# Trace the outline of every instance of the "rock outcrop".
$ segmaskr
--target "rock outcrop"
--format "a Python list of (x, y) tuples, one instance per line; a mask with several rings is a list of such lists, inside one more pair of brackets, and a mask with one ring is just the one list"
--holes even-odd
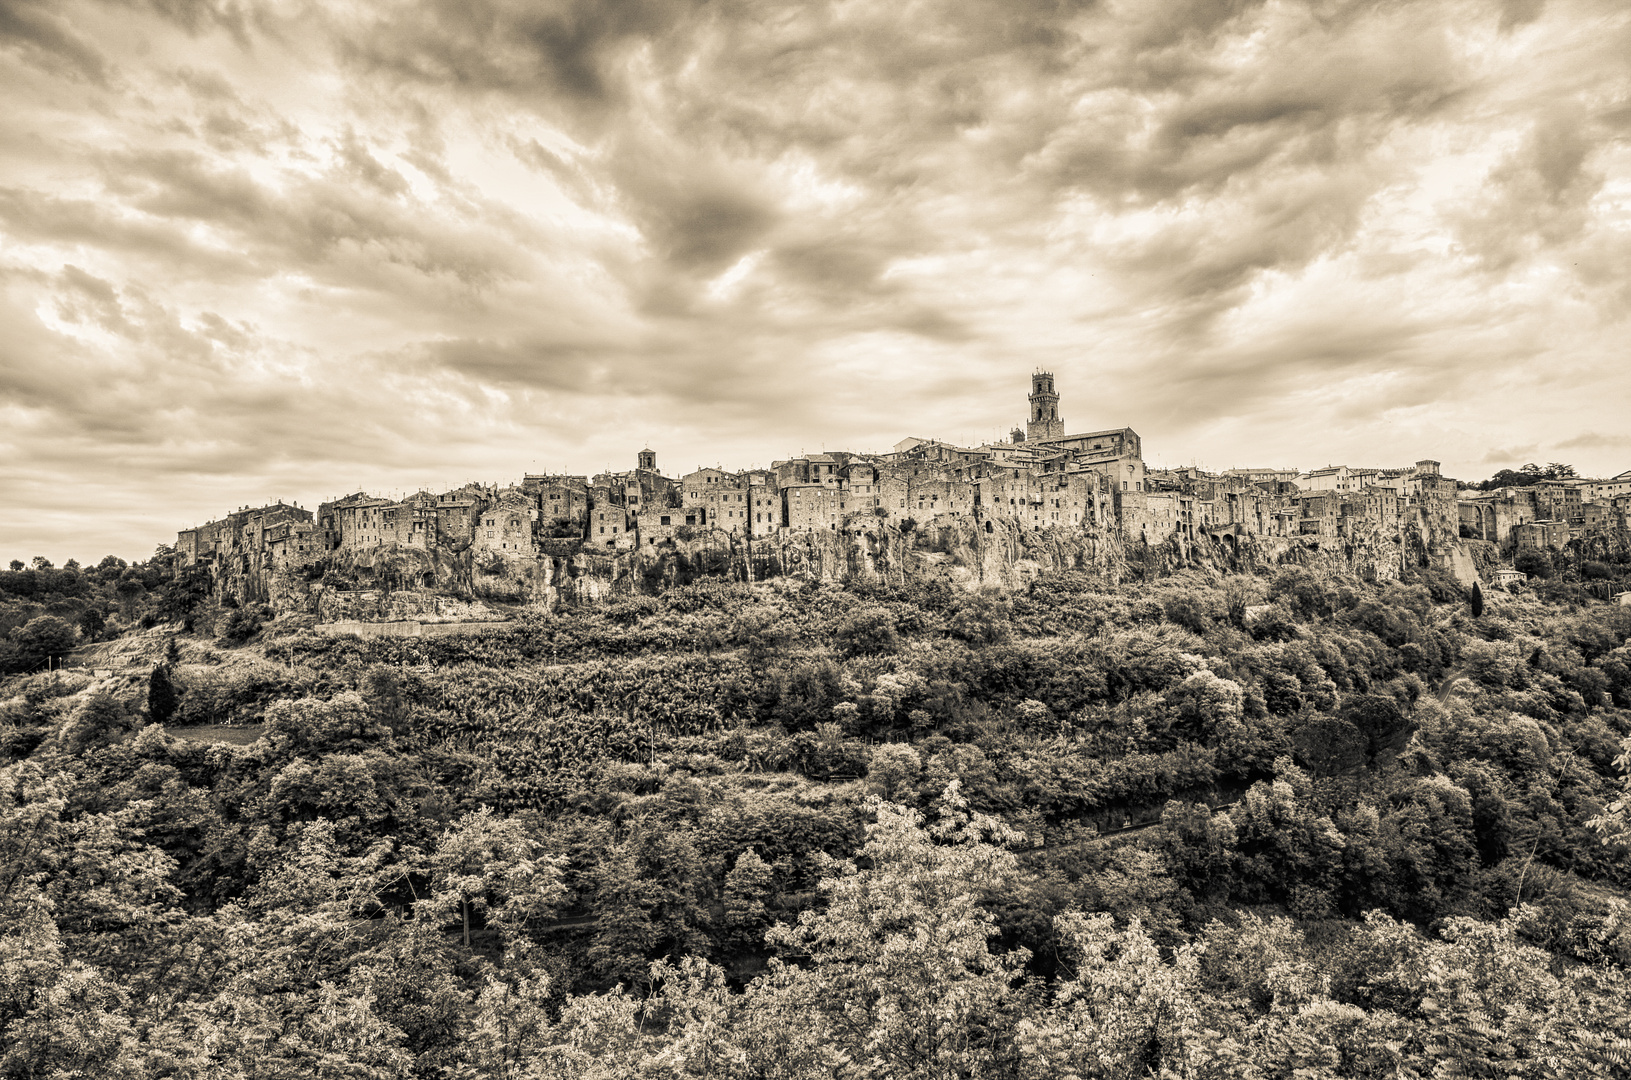
[(702, 529), (621, 552), (597, 549), (577, 541), (552, 541), (538, 555), (434, 551), (390, 545), (359, 551), (338, 551), (307, 569), (227, 572), (217, 580), (220, 593), (314, 615), (320, 620), (479, 622), (501, 618), (510, 607), (595, 603), (620, 595), (657, 592), (704, 578), (751, 582), (787, 577), (827, 582), (941, 582), (960, 589), (1022, 590), (1038, 575), (1076, 569), (1115, 583), (1130, 574), (1155, 575), (1195, 565), (1226, 573), (1282, 564), (1325, 565), (1377, 581), (1397, 577), (1404, 566), (1445, 566), (1468, 584), (1478, 576), (1478, 561), (1467, 545), (1423, 518), (1408, 519), (1395, 530), (1381, 529), (1340, 538), (1268, 537), (1220, 529), (1189, 540), (1176, 535), (1158, 545), (1128, 544), (1116, 529), (1030, 529), (1011, 521), (959, 518), (908, 528), (881, 521), (840, 530), (782, 530), (769, 537), (750, 539), (720, 530)]

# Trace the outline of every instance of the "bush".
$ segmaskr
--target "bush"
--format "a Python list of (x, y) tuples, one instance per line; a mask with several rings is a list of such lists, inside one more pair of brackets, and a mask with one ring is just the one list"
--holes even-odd
[(262, 624), (260, 615), (251, 609), (237, 608), (221, 618), (217, 625), (217, 637), (220, 644), (231, 645), (240, 644), (255, 636), (260, 631)]
[(834, 643), (842, 654), (848, 657), (889, 654), (898, 650), (900, 643), (896, 617), (883, 607), (862, 608), (844, 620), (834, 631)]
[(1557, 572), (1551, 553), (1543, 550), (1525, 550), (1518, 552), (1513, 561), (1514, 568), (1534, 578), (1549, 579)]

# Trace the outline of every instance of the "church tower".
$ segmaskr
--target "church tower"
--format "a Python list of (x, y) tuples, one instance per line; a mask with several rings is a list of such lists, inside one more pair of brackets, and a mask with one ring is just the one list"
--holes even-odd
[(1058, 411), (1059, 395), (1055, 392), (1052, 372), (1035, 372), (1032, 377), (1032, 391), (1029, 396), (1030, 409), (1026, 425), (1027, 441), (1062, 437), (1065, 433)]

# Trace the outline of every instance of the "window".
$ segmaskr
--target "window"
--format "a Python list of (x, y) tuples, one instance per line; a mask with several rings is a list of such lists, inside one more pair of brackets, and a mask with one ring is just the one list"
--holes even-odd
[(665, 526), (669, 526), (671, 523), (671, 517), (666, 515), (660, 517), (660, 525)]

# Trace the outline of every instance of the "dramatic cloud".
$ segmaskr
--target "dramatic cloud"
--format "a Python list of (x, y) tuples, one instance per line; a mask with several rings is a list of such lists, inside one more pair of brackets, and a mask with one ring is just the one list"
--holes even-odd
[(1394, 465), (1432, 456), (1466, 478), (1532, 460), (1567, 460), (1588, 475), (1631, 468), (1631, 11), (1619, 0), (1168, 0), (789, 3), (776, 0), (431, 0), (338, 5), (296, 0), (13, 0), (0, 11), (0, 451), (6, 557), (143, 556), (177, 529), (247, 502), (508, 479), (524, 471), (623, 468), (648, 444), (667, 470), (759, 464), (806, 449), (882, 449), (904, 435), (999, 439), (1019, 417), (1032, 368), (1055, 370), (1068, 427), (1135, 426), (1153, 463)]

